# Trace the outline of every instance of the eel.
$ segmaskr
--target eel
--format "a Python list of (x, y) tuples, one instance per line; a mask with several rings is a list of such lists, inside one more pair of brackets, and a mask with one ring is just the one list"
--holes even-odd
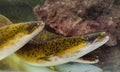
[(67, 37), (55, 39), (47, 42), (37, 44), (36, 42), (36, 44), (30, 43), (28, 43), (16, 52), (16, 55), (22, 59), (24, 61), (29, 64), (31, 64), (37, 66), (53, 66), (66, 63), (70, 62), (74, 62), (72, 61), (75, 60), (81, 57), (94, 50), (98, 48), (102, 45), (106, 43), (109, 39), (109, 37), (105, 35), (105, 32), (97, 32), (99, 33), (95, 33), (83, 36), (71, 37)]
[[(1, 18), (0, 23), (2, 25), (4, 25), (4, 26), (1, 26), (0, 29), (0, 60), (1, 60), (10, 55), (22, 47), (28, 42), (35, 36), (43, 29), (45, 24), (41, 21), (35, 21), (25, 22), (13, 24), (10, 24), (10, 25), (6, 23), (12, 23), (7, 19), (6, 21), (6, 18), (4, 16), (0, 15), (0, 20)], [(5, 25), (4, 24), (2, 21), (5, 21), (6, 22)]]
[[(78, 58), (80, 58), (90, 52), (98, 48), (109, 40), (109, 37), (105, 35), (105, 32), (100, 32), (87, 35), (82, 36), (70, 37), (65, 37), (58, 35), (55, 34), (48, 31), (44, 29), (42, 31), (37, 34), (34, 38), (30, 38), (32, 39), (20, 49), (16, 52), (15, 53), (20, 59), (30, 64), (40, 66), (52, 66), (61, 64), (69, 62), (75, 62), (88, 63), (92, 63), (94, 62), (90, 62), (83, 59), (83, 60)], [(5, 20), (6, 19), (7, 24), (3, 24), (6, 26), (8, 23), (9, 25), (13, 24), (10, 20), (4, 17), (2, 18), (0, 18), (1, 19)], [(23, 41), (25, 41), (24, 39)]]

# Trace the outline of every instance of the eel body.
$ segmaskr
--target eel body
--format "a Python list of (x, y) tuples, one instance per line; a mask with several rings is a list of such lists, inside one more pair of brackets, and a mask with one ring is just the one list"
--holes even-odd
[(103, 32), (97, 32), (99, 33), (95, 33), (88, 35), (84, 36), (72, 37), (65, 37), (56, 39), (46, 42), (37, 44), (36, 42), (36, 44), (30, 43), (28, 43), (19, 50), (16, 53), (16, 55), (20, 57), (23, 60), (30, 64), (38, 66), (52, 66), (61, 64), (65, 63), (70, 62), (79, 58), (92, 51), (96, 49), (105, 43), (109, 40), (109, 37), (104, 35), (106, 34)]
[[(1, 26), (2, 25), (3, 25), (5, 24), (1, 24), (2, 23), (4, 23), (1, 21), (6, 21), (5, 20), (9, 22), (6, 22), (6, 24), (8, 25), (2, 26), (0, 27), (0, 60), (1, 60), (6, 57), (10, 55), (22, 47), (35, 36), (44, 28), (44, 23), (40, 21), (22, 22), (24, 23), (9, 24), (11, 25), (7, 24), (8, 23), (13, 23), (9, 21), (4, 17), (2, 16), (0, 16), (1, 20), (0, 19), (1, 23), (0, 21)], [(2, 17), (4, 18), (1, 18)]]

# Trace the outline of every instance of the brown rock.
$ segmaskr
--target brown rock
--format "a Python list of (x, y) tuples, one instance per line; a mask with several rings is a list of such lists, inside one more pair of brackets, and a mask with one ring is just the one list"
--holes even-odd
[(120, 8), (115, 5), (119, 5), (113, 0), (79, 0), (46, 0), (43, 6), (38, 5), (33, 9), (34, 13), (38, 19), (39, 20), (43, 20), (46, 24), (48, 26), (53, 29), (54, 29), (55, 32), (65, 36), (75, 36), (82, 35), (95, 32), (101, 31), (105, 31), (110, 37), (110, 39), (108, 43), (106, 43), (107, 45), (112, 46), (116, 45), (117, 44), (117, 40), (120, 40)]

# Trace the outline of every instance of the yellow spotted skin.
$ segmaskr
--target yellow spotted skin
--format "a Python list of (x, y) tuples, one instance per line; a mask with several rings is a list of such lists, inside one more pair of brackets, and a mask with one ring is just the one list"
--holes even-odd
[[(33, 24), (30, 22), (26, 22), (22, 23), (16, 23), (18, 24), (4, 26), (0, 28), (0, 50), (4, 48), (2, 47), (6, 45), (7, 44), (9, 44), (12, 43), (10, 44), (14, 43), (15, 40), (17, 40), (23, 36), (28, 35), (34, 31), (36, 28), (37, 30), (37, 28), (39, 25), (33, 23)], [(13, 42), (13, 40), (14, 40), (14, 41)], [(12, 42), (9, 42), (10, 41)]]
[[(12, 39), (14, 39), (12, 38), (16, 36), (15, 35), (19, 33), (19, 34), (23, 32), (25, 33), (23, 34), (27, 34), (27, 32), (23, 25), (19, 24), (19, 25), (12, 26), (11, 24), (11, 26), (7, 26), (0, 28), (0, 46), (9, 40)], [(1, 48), (2, 47), (0, 47), (0, 48)]]
[[(89, 35), (88, 37), (84, 36), (72, 37), (65, 37), (54, 34), (44, 29), (42, 32), (41, 32), (27, 43), (26, 45), (16, 52), (16, 55), (20, 57), (21, 59), (31, 63), (41, 64), (45, 64), (46, 62), (50, 62), (54, 63), (54, 61), (58, 62), (59, 62), (60, 63), (55, 63), (57, 64), (61, 63), (58, 61), (60, 60), (53, 60), (50, 58), (55, 57), (61, 57), (58, 59), (65, 58), (64, 60), (68, 58), (67, 56), (70, 56), (69, 59), (70, 60), (70, 57), (73, 56), (75, 55), (73, 54), (77, 52), (77, 56), (84, 47), (85, 49), (85, 46), (87, 46), (88, 39)], [(1, 26), (0, 31), (0, 50), (2, 51), (3, 48), (7, 45), (7, 46), (12, 44), (18, 42), (21, 37), (27, 35), (29, 35), (31, 33), (40, 26), (39, 21), (37, 25), (36, 22), (18, 23), (15, 25), (10, 25), (13, 24), (10, 20), (5, 17), (1, 15), (0, 16), (0, 28)], [(90, 36), (94, 38), (89, 39), (92, 41), (96, 38), (99, 37), (101, 37), (101, 33), (98, 33), (98, 35), (94, 34)], [(24, 41), (26, 40), (21, 40)], [(94, 36), (95, 35), (97, 36)]]
[[(37, 22), (26, 22), (13, 24), (9, 19), (1, 14), (0, 15), (0, 49), (2, 49), (4, 45), (9, 44), (7, 43), (11, 44), (14, 43), (15, 40), (17, 40), (23, 36), (27, 35), (31, 33), (32, 33), (33, 30), (34, 32), (35, 28), (36, 30), (39, 25), (39, 24), (38, 25), (34, 23), (37, 23)], [(38, 24), (39, 23), (40, 23), (39, 21)]]
[(52, 40), (48, 42), (38, 44), (34, 44), (28, 43), (22, 48), (16, 52), (17, 55), (23, 59), (24, 59), (31, 62), (36, 62), (40, 60), (44, 60), (43, 61), (48, 59), (53, 56), (56, 56), (61, 57), (67, 54), (67, 53), (71, 53), (73, 50), (73, 52), (85, 46), (86, 46), (86, 40), (85, 38), (80, 36), (81, 37), (66, 37), (58, 39)]

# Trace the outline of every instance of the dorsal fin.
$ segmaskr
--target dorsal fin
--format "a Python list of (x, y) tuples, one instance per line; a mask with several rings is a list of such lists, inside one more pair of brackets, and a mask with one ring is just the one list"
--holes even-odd
[(13, 24), (9, 19), (1, 14), (0, 15), (0, 27), (7, 25)]

